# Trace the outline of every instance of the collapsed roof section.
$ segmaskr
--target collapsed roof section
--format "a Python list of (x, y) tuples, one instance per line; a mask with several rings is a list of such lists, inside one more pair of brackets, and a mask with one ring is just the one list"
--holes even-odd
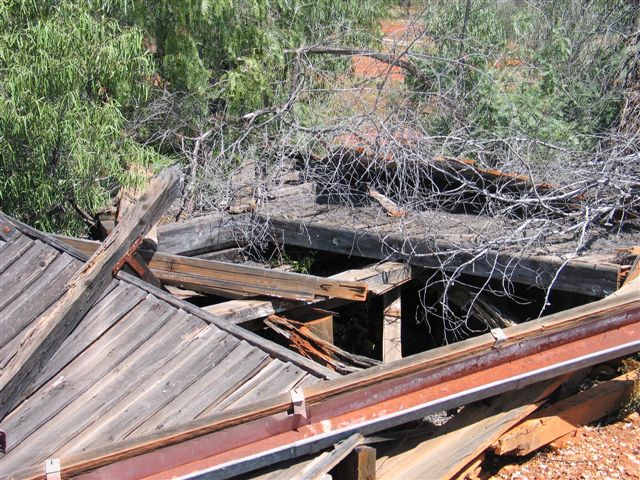
[[(113, 269), (130, 250), (130, 244), (113, 254), (118, 234), (109, 237), (90, 260), (55, 239), (0, 214), (1, 233), (0, 254), (0, 307), (3, 323), (0, 340), (0, 364), (2, 368), (3, 431), (9, 434), (7, 452), (2, 459), (2, 476), (30, 466), (41, 465), (48, 457), (72, 454), (174, 426), (290, 390), (297, 386), (307, 386), (336, 374), (286, 349), (220, 319), (124, 272)], [(140, 220), (145, 207), (126, 225), (153, 224), (154, 219)], [(82, 296), (95, 289), (94, 297), (73, 297), (74, 287), (80, 283)], [(101, 264), (103, 256), (113, 257), (112, 261)], [(118, 232), (129, 238), (123, 227)], [(145, 235), (142, 229), (135, 236)]]

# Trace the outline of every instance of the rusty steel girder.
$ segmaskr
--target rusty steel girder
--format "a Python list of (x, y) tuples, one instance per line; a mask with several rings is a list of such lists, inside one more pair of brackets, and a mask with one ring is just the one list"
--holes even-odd
[[(640, 350), (640, 287), (637, 283), (601, 301), (486, 335), (315, 385), (304, 389), (304, 399), (297, 391), (296, 396), (280, 395), (244, 408), (193, 422), (175, 429), (60, 460), (63, 478), (101, 479), (182, 478), (225, 478), (278, 462), (318, 451), (356, 432), (367, 435), (421, 418), (427, 415), (514, 390)], [(42, 472), (16, 472), (16, 478), (43, 478)]]
[[(83, 479), (196, 478), (224, 478), (287, 459), (321, 450), (355, 432), (370, 434), (420, 418), (430, 414), (516, 389), (640, 350), (640, 301), (635, 301), (602, 317), (514, 341), (508, 338), (478, 353), (401, 375), (393, 375), (374, 381), (367, 381), (367, 372), (362, 372), (362, 384), (317, 398), (309, 394), (303, 416), (287, 407), (257, 415), (250, 410), (238, 413), (235, 423), (222, 414), (218, 427), (213, 417), (210, 426), (191, 438), (183, 433), (164, 445), (156, 440), (156, 447), (145, 450), (141, 444), (103, 458), (94, 462), (88, 461), (67, 473)], [(318, 391), (331, 390), (332, 385), (346, 381), (347, 377), (319, 385)]]

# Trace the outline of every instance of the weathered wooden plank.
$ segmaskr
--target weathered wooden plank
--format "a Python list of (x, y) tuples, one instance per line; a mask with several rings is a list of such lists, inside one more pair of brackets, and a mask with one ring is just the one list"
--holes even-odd
[(66, 291), (48, 316), (39, 318), (37, 327), (33, 329), (25, 340), (20, 350), (7, 365), (0, 380), (0, 419), (5, 417), (8, 412), (22, 400), (24, 391), (35, 376), (94, 303), (106, 285), (111, 281), (113, 269), (137, 239), (142, 238), (157, 221), (180, 191), (180, 179), (177, 169), (169, 169), (153, 179), (150, 183), (146, 194), (140, 199), (130, 217), (118, 225), (101, 246), (80, 271), (78, 275), (68, 286)]
[(149, 375), (128, 393), (96, 422), (61, 451), (63, 455), (80, 451), (103, 439), (110, 442), (124, 439), (157, 412), (180, 395), (193, 383), (205, 373), (210, 366), (220, 361), (238, 342), (214, 327), (208, 326), (202, 329), (203, 325), (199, 319), (189, 315), (188, 321), (199, 329), (183, 333), (181, 340), (172, 346), (173, 356), (169, 357), (153, 375)]
[[(245, 265), (173, 255), (156, 252), (146, 252), (149, 266), (155, 276), (164, 283), (194, 290), (218, 294), (263, 295), (306, 301), (315, 300), (319, 297), (331, 297), (362, 301), (366, 299), (367, 287), (365, 283), (332, 278), (326, 278)], [(70, 239), (66, 237), (58, 237), (84, 252), (90, 252), (92, 247), (97, 247), (100, 243), (77, 239)]]
[(306, 224), (295, 221), (263, 217), (264, 221), (269, 223), (275, 240), (284, 244), (382, 260), (402, 260), (421, 267), (454, 271), (485, 278), (508, 279), (513, 282), (544, 288), (552, 286), (556, 289), (599, 297), (603, 297), (617, 290), (620, 276), (620, 266), (608, 264), (598, 264), (573, 260), (568, 262), (556, 257), (522, 255), (514, 253), (488, 252), (476, 260), (471, 253), (462, 251), (456, 246), (445, 241), (430, 239), (406, 238), (397, 234), (383, 235), (316, 223)]
[(0, 332), (0, 345), (6, 345), (20, 332), (29, 325), (59, 298), (64, 290), (64, 286), (77, 270), (80, 264), (69, 256), (59, 255), (45, 271), (30, 287), (24, 291), (0, 312), (0, 317), (6, 319)]
[(222, 215), (215, 214), (179, 223), (161, 225), (158, 229), (158, 250), (162, 252), (189, 256), (208, 252), (238, 246), (233, 230)]
[(34, 242), (28, 237), (24, 235), (20, 235), (11, 240), (3, 247), (2, 254), (0, 257), (0, 274), (21, 257), (30, 248), (34, 245)]
[[(138, 322), (147, 324), (147, 328), (153, 332), (149, 335), (140, 330), (137, 335), (144, 340), (115, 366), (105, 373), (102, 377), (80, 393), (19, 445), (10, 451), (3, 461), (10, 468), (26, 463), (36, 463), (45, 460), (93, 422), (99, 420), (101, 414), (145, 377), (159, 367), (156, 362), (160, 363), (171, 352), (171, 348), (159, 348), (154, 339), (158, 338), (165, 343), (173, 338), (172, 328), (167, 328), (170, 319), (177, 311), (160, 303), (155, 303)], [(98, 368), (97, 363), (104, 359), (94, 357), (94, 362), (79, 361), (77, 367), (85, 372)]]
[(251, 346), (242, 340), (238, 345), (217, 364), (193, 383), (178, 397), (168, 404), (134, 431), (130, 436), (137, 436), (163, 428), (174, 426), (197, 417), (212, 404), (216, 405), (224, 399), (226, 395), (235, 390), (244, 379), (264, 367), (267, 355)]
[(3, 420), (3, 426), (12, 433), (9, 453), (2, 461), (9, 457), (12, 449), (18, 447), (25, 439), (113, 369), (134, 351), (161, 326), (162, 314), (166, 309), (161, 302), (149, 297), (117, 322), (117, 324), (96, 340), (91, 349), (87, 350), (23, 403)]
[(0, 240), (5, 243), (15, 241), (21, 234), (18, 229), (16, 229), (14, 225), (5, 218), (0, 216)]
[[(241, 399), (265, 384), (265, 382), (273, 384), (285, 383), (287, 381), (278, 375), (285, 374), (286, 368), (286, 364), (276, 359), (266, 364), (266, 366), (259, 371), (227, 396), (216, 406), (216, 410), (221, 411), (234, 405)], [(276, 392), (281, 394), (285, 389)]]
[(631, 400), (640, 380), (640, 371), (636, 370), (597, 385), (536, 412), (512, 429), (502, 435), (492, 448), (499, 455), (509, 454), (526, 455), (582, 426), (599, 419), (619, 409)]
[(375, 448), (364, 445), (358, 446), (337, 465), (332, 473), (334, 478), (342, 480), (376, 480), (376, 459), (377, 453)]
[[(75, 357), (75, 355), (69, 356), (81, 343), (73, 343), (69, 348), (64, 348), (64, 343), (56, 352), (52, 358), (25, 391), (25, 395), (28, 396), (34, 391), (51, 378), (58, 370), (53, 370), (58, 363), (55, 358), (61, 355), (69, 359)], [(17, 352), (24, 338), (29, 334), (29, 330), (35, 325), (27, 325), (23, 330), (10, 341), (0, 349), (0, 370), (3, 369)], [(65, 261), (70, 262), (66, 265), (74, 268), (67, 268), (65, 274), (66, 276), (64, 281), (71, 277), (77, 268), (71, 264), (76, 263), (73, 258), (66, 256), (60, 256), (55, 261)], [(111, 285), (105, 290), (100, 302), (111, 290), (113, 285)], [(30, 292), (25, 292), (24, 296), (29, 300)], [(98, 335), (94, 333), (91, 339), (91, 343)], [(61, 369), (67, 363), (66, 361), (60, 365)], [(26, 315), (27, 320), (34, 313)], [(47, 280), (45, 275), (41, 280)], [(118, 316), (113, 320), (115, 321), (121, 316)], [(53, 308), (52, 304), (47, 308)], [(47, 373), (52, 373), (48, 377)], [(25, 318), (20, 316), (19, 318)]]
[(430, 478), (447, 479), (452, 477), (486, 449), (503, 433), (538, 407), (540, 401), (548, 396), (562, 383), (562, 379), (555, 379), (530, 386), (507, 396), (495, 397), (491, 404), (480, 403), (465, 407), (462, 411), (437, 431), (435, 436), (424, 439), (413, 440), (412, 445), (405, 442), (378, 459), (377, 476), (378, 480), (405, 478)]
[(75, 358), (88, 348), (110, 328), (125, 315), (145, 299), (147, 293), (136, 289), (132, 286), (117, 280), (112, 280), (111, 289), (106, 289), (103, 296), (89, 312), (83, 320), (50, 359), (25, 392), (28, 396), (56, 375)]
[[(244, 342), (240, 342), (240, 345), (225, 358), (220, 363), (215, 369), (208, 372), (193, 385), (191, 391), (192, 398), (187, 408), (181, 409), (181, 414), (185, 414), (184, 420), (192, 420), (198, 417), (207, 415), (219, 410), (219, 404), (235, 391), (250, 378), (257, 374), (273, 360), (268, 355)], [(220, 382), (220, 378), (225, 379)], [(176, 421), (173, 425), (178, 425)]]
[(295, 476), (296, 480), (319, 480), (340, 462), (358, 446), (362, 443), (363, 437), (357, 433), (334, 445), (333, 450), (321, 454), (312, 461), (307, 463), (303, 469)]
[[(67, 407), (70, 416), (75, 415), (80, 419), (68, 427), (60, 426), (64, 431), (75, 430), (78, 435), (70, 435), (55, 453), (56, 456), (66, 455), (123, 439), (129, 431), (153, 413), (153, 402), (162, 400), (148, 395), (150, 385), (158, 386), (153, 393), (162, 393), (163, 389), (170, 389), (170, 382), (173, 378), (159, 380), (159, 376), (173, 367), (174, 362), (187, 349), (194, 345), (194, 338), (211, 329), (194, 317), (182, 311), (178, 311), (172, 316), (168, 317), (163, 326), (114, 370), (101, 379), (102, 380)], [(79, 428), (77, 423), (83, 423), (87, 428)], [(197, 371), (184, 376), (196, 375)], [(205, 341), (212, 340), (210, 335)]]
[(24, 290), (28, 289), (33, 282), (42, 275), (47, 268), (55, 259), (59, 255), (58, 251), (37, 240), (32, 247), (21, 257), (20, 261), (15, 262), (10, 266), (1, 274), (0, 289), (0, 310), (10, 303)]
[(274, 395), (289, 391), (307, 375), (307, 373), (291, 364), (287, 364), (274, 360), (265, 368), (260, 373), (263, 379), (254, 385), (253, 379), (247, 383), (243, 393), (240, 388), (218, 406), (218, 409), (234, 408), (250, 404), (250, 403), (268, 398)]
[(139, 279), (124, 272), (119, 272), (119, 278), (124, 279), (140, 288), (153, 294), (168, 303), (184, 310), (207, 322), (212, 324), (225, 331), (232, 334), (236, 338), (242, 339), (268, 353), (275, 358), (295, 364), (307, 371), (322, 378), (336, 378), (338, 374), (301, 356), (294, 353), (283, 347), (265, 339), (243, 328), (228, 322), (223, 319), (210, 314), (203, 310), (197, 307), (149, 285)]
[[(204, 310), (212, 314), (223, 318), (233, 323), (240, 324), (250, 322), (256, 319), (283, 312), (302, 306), (300, 302), (278, 300), (256, 299), (245, 299), (241, 300), (234, 300), (214, 305), (202, 307)], [(366, 282), (368, 290), (377, 295), (381, 294), (407, 282), (412, 278), (410, 268), (400, 263), (389, 262), (360, 269), (354, 269), (339, 273), (328, 278), (336, 280), (359, 282)], [(339, 300), (319, 300), (308, 304), (329, 308), (333, 308), (343, 305)]]

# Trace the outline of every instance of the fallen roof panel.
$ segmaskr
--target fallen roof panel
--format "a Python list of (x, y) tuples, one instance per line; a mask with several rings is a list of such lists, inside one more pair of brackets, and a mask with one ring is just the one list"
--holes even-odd
[[(123, 272), (119, 272), (99, 295), (97, 300), (48, 361), (34, 375), (25, 392), (28, 397), (16, 406), (2, 421), (2, 430), (8, 434), (8, 450), (0, 461), (0, 477), (8, 476), (28, 466), (40, 466), (48, 457), (76, 453), (179, 425), (183, 422), (235, 408), (268, 396), (288, 391), (297, 385), (310, 385), (337, 374), (283, 348), (209, 314)], [(4, 366), (20, 347), (21, 340), (40, 317), (53, 307), (84, 262), (83, 257), (50, 237), (0, 214), (2, 223), (16, 229), (18, 233), (1, 246), (0, 285), (12, 291), (0, 312), (3, 319), (1, 361)], [(36, 278), (29, 273), (35, 268), (42, 274)]]
[[(631, 282), (609, 298), (534, 321), (505, 329), (502, 336), (488, 334), (383, 365), (304, 389), (304, 402), (292, 404), (292, 396), (282, 395), (232, 411), (191, 423), (180, 428), (63, 459), (63, 473), (81, 478), (206, 478), (225, 478), (291, 458), (318, 451), (356, 432), (366, 435), (417, 419), (423, 416), (516, 389), (640, 350), (640, 284)], [(35, 479), (38, 473), (32, 470), (23, 474)]]

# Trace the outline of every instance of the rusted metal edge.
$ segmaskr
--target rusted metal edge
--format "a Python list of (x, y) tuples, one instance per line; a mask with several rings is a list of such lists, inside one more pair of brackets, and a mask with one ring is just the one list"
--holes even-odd
[(280, 461), (322, 449), (356, 431), (368, 434), (410, 421), (428, 414), (468, 403), (640, 350), (640, 302), (631, 302), (625, 310), (591, 321), (483, 351), (434, 368), (424, 368), (403, 376), (392, 376), (356, 389), (347, 390), (309, 404), (308, 423), (298, 426), (299, 417), (285, 407), (257, 417), (246, 415), (246, 421), (191, 437), (183, 437), (170, 444), (147, 448), (129, 445), (126, 451), (117, 452), (117, 447), (94, 458), (62, 459), (64, 475), (82, 478), (164, 478), (168, 476), (189, 478), (197, 473), (202, 478), (224, 478)]

